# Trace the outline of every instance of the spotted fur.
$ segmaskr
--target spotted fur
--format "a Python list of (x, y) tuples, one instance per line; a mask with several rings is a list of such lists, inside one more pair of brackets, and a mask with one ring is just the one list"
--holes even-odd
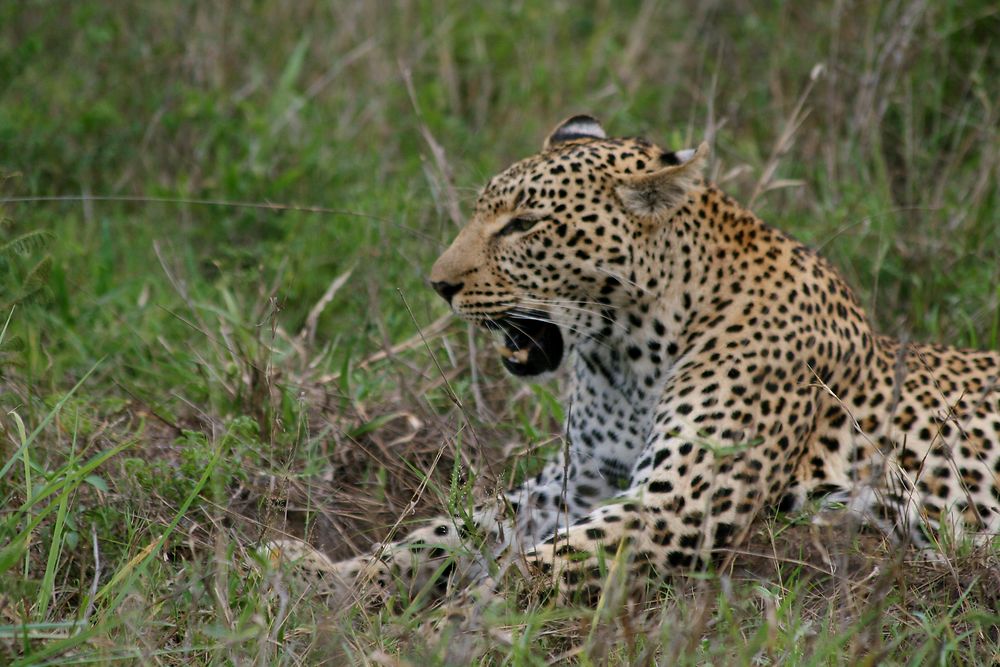
[(471, 526), (449, 517), (436, 520), (400, 542), (380, 546), (373, 555), (318, 566), (344, 588), (364, 577), (385, 593), (398, 583), (416, 588), (442, 579), (454, 570), (453, 552), (462, 545), (482, 554), (522, 553), (532, 569), (552, 575), (563, 588), (599, 594), (607, 560), (627, 554), (632, 582), (703, 565), (745, 536), (754, 517), (767, 508), (796, 509), (810, 496), (824, 496), (902, 540), (927, 546), (941, 528), (982, 538), (1000, 533), (1000, 354), (901, 342), (875, 333), (852, 290), (825, 259), (754, 215), (700, 176), (706, 149), (669, 153), (642, 139), (609, 139), (595, 119), (579, 115), (560, 125), (547, 140), (543, 152), (519, 162), (487, 182), (470, 222), (432, 268), (431, 281), (460, 317), (483, 325), (540, 320), (555, 323), (568, 351), (559, 360), (569, 366), (566, 434), (570, 443), (538, 475), (508, 493), (504, 503), (480, 507)]

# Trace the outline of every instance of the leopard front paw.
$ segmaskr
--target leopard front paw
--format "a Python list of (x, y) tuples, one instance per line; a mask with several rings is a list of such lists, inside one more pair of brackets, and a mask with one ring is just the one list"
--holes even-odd
[(326, 598), (330, 607), (340, 607), (355, 603), (370, 606), (383, 602), (388, 597), (390, 578), (384, 564), (370, 556), (362, 556), (352, 559), (336, 562), (303, 541), (292, 539), (280, 539), (267, 542), (261, 549), (262, 555), (275, 568), (286, 564), (293, 578), (314, 594)]

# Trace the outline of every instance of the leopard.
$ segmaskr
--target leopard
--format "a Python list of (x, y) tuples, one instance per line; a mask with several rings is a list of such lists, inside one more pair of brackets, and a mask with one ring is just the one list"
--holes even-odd
[(796, 512), (816, 499), (901, 543), (932, 550), (944, 533), (989, 542), (1000, 530), (1000, 353), (897, 340), (876, 332), (857, 296), (835, 267), (817, 252), (768, 224), (704, 177), (709, 146), (672, 151), (641, 137), (610, 138), (593, 115), (575, 115), (561, 122), (544, 140), (542, 152), (517, 162), (489, 180), (480, 193), (470, 219), (430, 270), (429, 283), (458, 317), (492, 333), (504, 369), (529, 383), (558, 374), (564, 380), (565, 444), (527, 480), (474, 508), (470, 516), (441, 516), (401, 539), (376, 544), (371, 552), (337, 563), (302, 542), (274, 541), (268, 553), (295, 561), (318, 590), (334, 595), (365, 589), (364, 600), (378, 605), (401, 591), (427, 590), (464, 572), (465, 582), (490, 581), (502, 559), (561, 590), (596, 599), (614, 562), (633, 586), (710, 566), (746, 539), (755, 518), (766, 512)]

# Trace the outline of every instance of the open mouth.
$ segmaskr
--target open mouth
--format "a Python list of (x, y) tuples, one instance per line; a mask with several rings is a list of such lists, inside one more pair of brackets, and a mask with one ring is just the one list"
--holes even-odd
[(563, 339), (558, 326), (544, 318), (541, 314), (532, 313), (532, 318), (508, 316), (487, 323), (488, 328), (502, 332), (504, 341), (496, 347), (501, 356), (503, 364), (510, 373), (517, 376), (531, 376), (554, 370), (558, 367), (563, 357), (564, 347)]

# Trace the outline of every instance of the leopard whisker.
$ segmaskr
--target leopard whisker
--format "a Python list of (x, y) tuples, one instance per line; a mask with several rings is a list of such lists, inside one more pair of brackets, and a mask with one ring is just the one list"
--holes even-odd
[(621, 307), (613, 304), (607, 304), (593, 300), (581, 299), (558, 299), (538, 297), (525, 294), (516, 294), (517, 298), (530, 299), (542, 302), (560, 304), (577, 304), (583, 306), (587, 305), (602, 309), (611, 310), (617, 310)]
[(593, 316), (600, 319), (617, 328), (624, 333), (628, 334), (628, 329), (615, 319), (605, 314), (585, 308), (555, 303), (542, 300), (533, 299), (529, 297), (524, 297), (521, 302), (529, 304), (548, 306), (553, 308), (557, 308)]
[[(570, 325), (563, 324), (562, 326), (572, 333), (580, 336), (592, 342), (603, 346), (608, 349), (613, 349), (607, 343), (591, 333)], [(509, 312), (522, 319), (531, 320), (546, 323), (552, 323), (548, 320), (540, 317), (528, 311), (523, 310), (518, 307), (514, 307)]]
[(649, 293), (647, 289), (621, 275), (607, 269), (600, 265), (596, 265), (595, 268), (609, 276), (621, 282), (634, 287), (645, 294)]

